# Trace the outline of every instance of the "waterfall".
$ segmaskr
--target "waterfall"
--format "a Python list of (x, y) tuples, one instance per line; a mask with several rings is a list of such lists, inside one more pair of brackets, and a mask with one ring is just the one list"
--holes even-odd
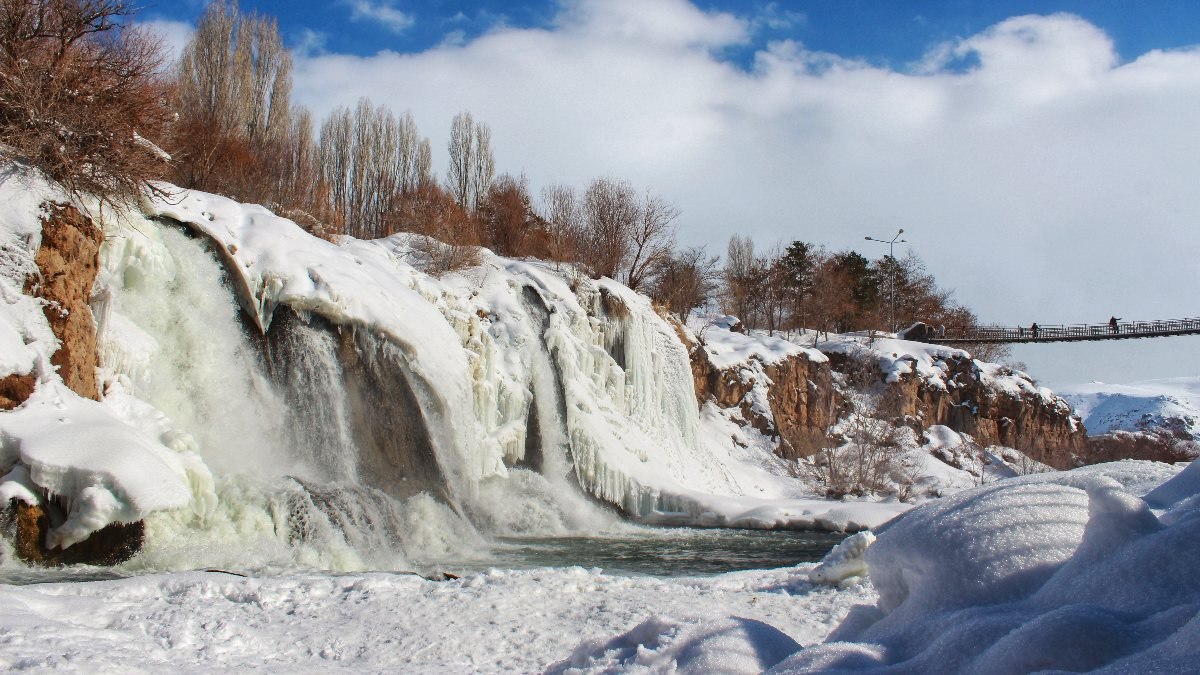
[(198, 453), (215, 474), (215, 503), (205, 512), (156, 513), (148, 519), (146, 552), (134, 562), (152, 567), (302, 564), (333, 569), (400, 569), (445, 558), (468, 558), (485, 544), (454, 503), (418, 398), (420, 388), (407, 380), (403, 356), (395, 346), (369, 333), (337, 327), (320, 317), (279, 307), (267, 335), (254, 337), (224, 281), (224, 269), (203, 239), (192, 238), (177, 228), (130, 216), (108, 225), (97, 304), (103, 375), (112, 401), (124, 401), (130, 394), (162, 411), (151, 431), (169, 446)]
[[(486, 253), (480, 267), (435, 279), (414, 268), (411, 240), (402, 235), (375, 241), (321, 242), (264, 209), (190, 191), (176, 199), (143, 205), (158, 221), (134, 213), (108, 223), (96, 296), (107, 395), (134, 397), (161, 411), (152, 431), (171, 447), (197, 453), (214, 474), (215, 492), (196, 513), (159, 513), (148, 520), (146, 564), (170, 565), (170, 549), (205, 552), (184, 556), (193, 564), (248, 556), (268, 566), (295, 563), (340, 569), (389, 568), (483, 555), (492, 535), (559, 535), (622, 528), (612, 507), (633, 518), (711, 521), (712, 495), (742, 495), (746, 489), (720, 439), (702, 438), (686, 348), (645, 298), (610, 280), (591, 280), (538, 263), (508, 260)], [(246, 541), (262, 549), (247, 555)]]

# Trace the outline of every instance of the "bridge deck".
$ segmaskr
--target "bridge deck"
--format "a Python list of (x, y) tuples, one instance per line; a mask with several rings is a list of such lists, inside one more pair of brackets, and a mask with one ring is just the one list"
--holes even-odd
[(1118, 321), (1114, 327), (1108, 323), (1098, 324), (1051, 325), (1037, 324), (1036, 333), (1031, 326), (1014, 327), (1006, 326), (980, 326), (969, 329), (955, 329), (947, 327), (944, 335), (940, 334), (929, 342), (948, 345), (968, 343), (1027, 343), (1089, 341), (1147, 338), (1200, 334), (1200, 317), (1185, 319), (1144, 321)]

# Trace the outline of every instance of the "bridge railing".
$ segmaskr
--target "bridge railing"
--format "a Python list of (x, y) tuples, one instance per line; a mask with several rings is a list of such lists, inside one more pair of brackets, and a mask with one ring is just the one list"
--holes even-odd
[(1182, 319), (1139, 321), (1119, 321), (1114, 325), (1107, 322), (1100, 324), (1039, 324), (1027, 326), (1003, 326), (994, 324), (971, 327), (945, 327), (944, 331), (939, 327), (937, 341), (988, 342), (1012, 342), (1117, 339), (1124, 337), (1146, 337), (1194, 332), (1200, 332), (1200, 318), (1186, 318)]

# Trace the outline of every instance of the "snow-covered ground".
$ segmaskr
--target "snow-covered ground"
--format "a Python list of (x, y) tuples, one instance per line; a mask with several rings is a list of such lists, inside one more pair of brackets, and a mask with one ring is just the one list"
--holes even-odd
[(1083, 420), (1090, 435), (1099, 435), (1114, 431), (1150, 431), (1160, 428), (1183, 431), (1193, 438), (1200, 438), (1200, 377), (1180, 377), (1144, 381), (1121, 385), (1096, 382), (1062, 388), (1058, 393), (1069, 402)]
[[(603, 644), (648, 621), (642, 632), (661, 648), (707, 639), (713, 666), (738, 666), (739, 672), (758, 672), (804, 645), (820, 641), (855, 603), (874, 601), (868, 586), (846, 591), (809, 584), (804, 566), (791, 569), (734, 573), (708, 578), (675, 579), (617, 576), (580, 568), (484, 572), (438, 583), (413, 576), (383, 574), (249, 578), (203, 572), (151, 575), (113, 581), (0, 587), (0, 669), (56, 668), (98, 672), (200, 672), (251, 670), (301, 672), (327, 671), (453, 673), (480, 672), (539, 672), (569, 658), (582, 641)], [(624, 646), (610, 646), (629, 659), (637, 640), (624, 639)], [(589, 643), (584, 648), (589, 654), (599, 648)], [(763, 659), (757, 650), (770, 647)]]

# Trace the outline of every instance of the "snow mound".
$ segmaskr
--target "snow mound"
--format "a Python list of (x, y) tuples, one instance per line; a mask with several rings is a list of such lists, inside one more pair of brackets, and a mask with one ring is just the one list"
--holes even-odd
[(868, 570), (865, 556), (866, 550), (876, 541), (876, 537), (871, 531), (864, 531), (846, 538), (827, 554), (818, 566), (809, 572), (809, 580), (814, 583), (837, 584), (849, 578), (864, 576)]
[(752, 360), (768, 366), (798, 355), (805, 355), (812, 363), (824, 363), (829, 359), (818, 350), (801, 346), (794, 342), (758, 331), (747, 333), (733, 331), (729, 328), (737, 323), (734, 317), (721, 317), (709, 319), (694, 313), (689, 319), (688, 328), (700, 337), (712, 365), (720, 371), (749, 365)]
[(1063, 388), (1058, 393), (1068, 401), (1083, 420), (1090, 435), (1100, 435), (1114, 431), (1151, 431), (1159, 428), (1186, 433), (1190, 438), (1200, 438), (1200, 377), (1182, 377), (1143, 381), (1125, 385), (1107, 384), (1098, 382)]
[(652, 617), (625, 633), (609, 640), (583, 643), (565, 663), (553, 664), (547, 673), (578, 675), (623, 672), (673, 673), (760, 673), (782, 660), (799, 648), (799, 644), (780, 630), (761, 621), (734, 617), (702, 625), (688, 625), (662, 617)]
[[(69, 547), (110, 523), (138, 521), (153, 511), (187, 507), (192, 501), (191, 474), (206, 472), (201, 465), (151, 440), (116, 417), (106, 406), (79, 397), (58, 382), (44, 383), (20, 409), (0, 417), (0, 432), (6, 440), (0, 452), (0, 466), (27, 466), (28, 482), (21, 472), (11, 472), (0, 488), (2, 494), (9, 479), (27, 490), (29, 482), (67, 500), (70, 506), (66, 522), (48, 533), (47, 548)], [(18, 494), (18, 485), (8, 489)]]
[[(1200, 584), (1192, 562), (1200, 556), (1200, 509), (1191, 496), (1200, 485), (1195, 469), (1180, 472), (1144, 499), (1138, 496), (1149, 481), (1163, 476), (1164, 466), (1143, 462), (1123, 462), (1060, 474), (1040, 474), (961, 493), (913, 511), (882, 528), (866, 555), (879, 600), (875, 607), (857, 607), (824, 645), (799, 652), (771, 672), (868, 671), (1011, 673), (1048, 670), (1126, 672), (1184, 672), (1194, 667), (1200, 630)], [(1151, 509), (1151, 503), (1170, 509), (1160, 518)]]

